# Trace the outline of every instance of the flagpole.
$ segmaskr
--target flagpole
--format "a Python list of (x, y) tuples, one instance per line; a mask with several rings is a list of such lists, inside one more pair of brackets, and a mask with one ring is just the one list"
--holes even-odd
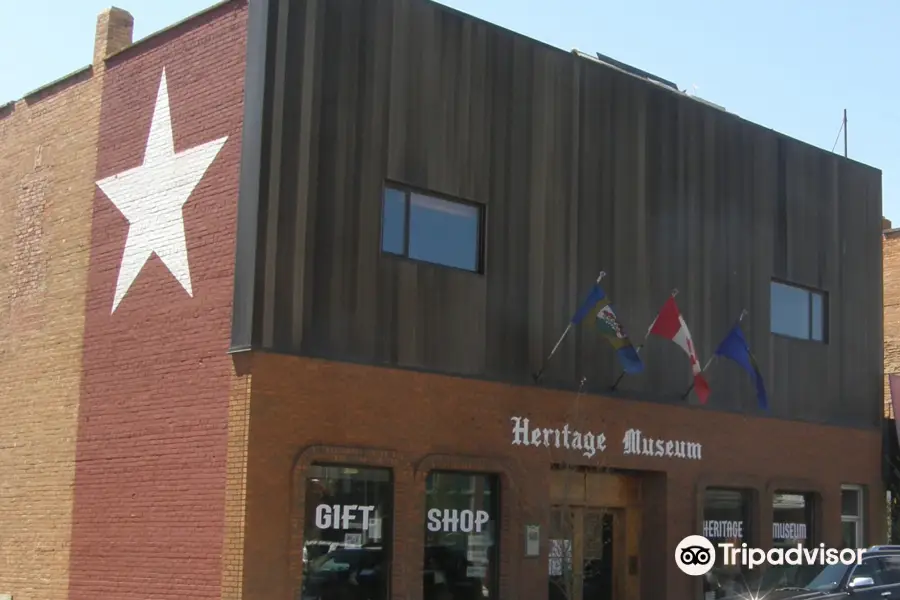
[[(652, 329), (658, 319), (660, 310), (648, 328), (644, 338), (639, 346), (635, 348), (636, 354), (639, 354), (641, 349), (644, 347)], [(625, 370), (623, 369), (614, 383), (609, 390), (614, 392), (626, 374)], [(677, 288), (674, 288), (670, 294), (670, 297), (673, 298), (677, 296), (679, 292)]]
[[(729, 334), (733, 328), (741, 323), (743, 319), (748, 313), (747, 309), (742, 309), (740, 315), (736, 321), (728, 330)], [(701, 370), (701, 374), (705, 372), (711, 365), (717, 356), (714, 352), (713, 354), (707, 361)], [(693, 381), (685, 393), (681, 396), (681, 400), (684, 400), (694, 388), (694, 383)]]
[[(543, 375), (547, 365), (554, 355), (564, 340), (573, 328), (573, 322), (570, 320), (567, 326), (547, 357), (546, 358), (538, 372), (533, 375), (534, 382), (537, 383)], [(606, 271), (601, 271), (596, 279), (595, 284), (599, 284), (606, 275)]]

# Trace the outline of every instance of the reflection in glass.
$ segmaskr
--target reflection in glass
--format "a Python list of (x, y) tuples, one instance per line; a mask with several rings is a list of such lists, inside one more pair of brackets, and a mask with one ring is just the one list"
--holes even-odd
[(824, 325), (825, 321), (824, 312), (824, 298), (822, 294), (815, 293), (811, 293), (812, 308), (811, 323), (812, 330), (811, 335), (811, 339), (818, 341), (824, 341)]
[(548, 535), (549, 539), (549, 579), (548, 600), (568, 600), (574, 597), (576, 593), (573, 568), (573, 541), (576, 517), (573, 510), (562, 507), (554, 507), (551, 509)]
[(771, 282), (771, 303), (770, 307), (771, 321), (771, 332), (779, 334), (804, 339), (810, 339), (810, 291), (776, 282)]
[[(704, 498), (704, 513), (703, 533), (713, 544), (730, 543), (740, 546), (743, 542), (750, 543), (750, 497), (748, 492), (742, 490), (724, 489), (707, 489)], [(721, 553), (717, 551), (716, 564), (704, 577), (704, 598), (710, 599), (728, 597), (746, 592), (749, 584), (748, 573), (739, 566), (724, 564)]]
[(363, 467), (315, 465), (309, 468), (306, 481), (305, 525), (303, 545), (303, 577), (302, 598), (326, 599), (363, 598), (367, 600), (387, 600), (390, 575), (390, 541), (392, 509), (392, 484), (390, 470)]
[(423, 600), (474, 600), (497, 598), (497, 540), (499, 520), (497, 480), (494, 476), (447, 472), (431, 472), (426, 483), (426, 512), (423, 581)]
[(841, 494), (842, 510), (842, 516), (851, 516), (856, 517), (860, 516), (860, 504), (859, 491), (851, 489), (843, 489)]
[(474, 271), (478, 271), (480, 220), (479, 207), (430, 197), (414, 193), (410, 196), (409, 257), (418, 260)]
[(842, 521), (842, 547), (847, 548), (856, 549), (858, 546), (858, 524), (854, 521)]
[(586, 509), (583, 514), (582, 531), (584, 548), (583, 553), (583, 583), (581, 595), (583, 600), (613, 600), (613, 568), (614, 554), (613, 533), (614, 519), (612, 514), (601, 510), (590, 510)]
[(772, 533), (773, 547), (795, 547), (799, 544), (807, 545), (811, 538), (812, 520), (812, 503), (810, 495), (776, 492), (773, 496), (773, 529)]
[(403, 256), (406, 249), (405, 231), (406, 227), (406, 193), (395, 189), (387, 188), (384, 193), (382, 223), (382, 251)]

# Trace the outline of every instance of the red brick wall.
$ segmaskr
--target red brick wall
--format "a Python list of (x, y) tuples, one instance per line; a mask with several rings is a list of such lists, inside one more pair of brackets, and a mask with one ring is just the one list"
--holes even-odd
[[(167, 79), (175, 153), (180, 153), (226, 136), (226, 141), (185, 203), (182, 210), (192, 292), (190, 296), (156, 254), (150, 255), (119, 305), (112, 311), (116, 285), (130, 223), (104, 192), (95, 189), (83, 355), (83, 377), (77, 436), (70, 598), (80, 600), (210, 599), (221, 597), (229, 398), (232, 386), (232, 364), (228, 354), (232, 295), (234, 240), (242, 111), (246, 2), (234, 0), (126, 50), (109, 61), (104, 82), (95, 181), (101, 180), (142, 165), (163, 70)], [(160, 198), (172, 195), (172, 170), (162, 167), (151, 172), (149, 181), (131, 191), (134, 199), (150, 187), (168, 183), (169, 187), (159, 189)], [(177, 212), (156, 214), (151, 226), (158, 229), (157, 245), (177, 233)], [(159, 198), (143, 199), (163, 207)]]
[[(557, 427), (566, 422), (585, 430), (606, 432), (608, 452), (584, 463), (614, 468), (667, 472), (665, 496), (645, 496), (644, 515), (666, 510), (665, 531), (652, 534), (660, 548), (642, 544), (643, 565), (665, 565), (665, 573), (652, 568), (642, 582), (646, 597), (686, 600), (695, 598), (697, 581), (678, 572), (671, 557), (680, 538), (699, 531), (699, 486), (738, 485), (756, 489), (760, 498), (759, 544), (770, 543), (772, 493), (781, 490), (817, 492), (821, 497), (822, 542), (840, 545), (840, 484), (851, 483), (869, 485), (868, 541), (882, 541), (884, 497), (880, 482), (881, 431), (851, 430), (682, 407), (587, 396), (579, 402), (578, 416), (573, 414), (573, 394), (390, 369), (258, 354), (253, 362), (248, 479), (244, 600), (290, 600), (298, 582), (297, 561), (301, 542), (287, 525), (302, 533), (304, 495), (300, 470), (313, 459), (389, 465), (395, 469), (393, 599), (416, 600), (421, 596), (421, 555), (424, 542), (424, 474), (430, 467), (487, 468), (507, 474), (506, 488), (502, 492), (503, 508), (501, 597), (519, 600), (546, 600), (546, 559), (524, 559), (524, 521), (547, 524), (549, 467), (554, 458), (547, 449), (511, 445), (511, 416), (529, 417), (533, 426)], [(623, 456), (620, 448), (625, 429), (635, 427), (656, 438), (702, 442), (701, 461)]]

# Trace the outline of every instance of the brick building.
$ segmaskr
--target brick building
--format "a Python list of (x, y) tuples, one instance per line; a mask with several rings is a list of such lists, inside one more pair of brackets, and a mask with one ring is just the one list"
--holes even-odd
[(106, 58), (131, 43), (131, 20), (123, 13), (107, 10), (98, 19), (92, 64), (0, 108), (0, 288), (6, 294), (0, 305), (0, 370), (5, 386), (0, 398), (4, 418), (0, 419), (0, 593), (9, 591), (21, 599), (64, 600), (67, 592), (78, 410), (84, 311), (87, 294), (87, 273), (101, 91)]
[(884, 413), (886, 417), (893, 419), (894, 415), (891, 399), (890, 390), (887, 379), (887, 374), (900, 374), (900, 270), (900, 230), (893, 228), (891, 221), (883, 218), (883, 255), (884, 277), (883, 287), (884, 307), (884, 343), (885, 347), (884, 370), (886, 377), (884, 395)]
[[(241, 511), (230, 509), (226, 488), (231, 423), (240, 428), (241, 417), (229, 418), (229, 397), (234, 379), (228, 350), (232, 275), (233, 240), (242, 116), (246, 2), (229, 1), (132, 44), (133, 18), (120, 8), (99, 15), (92, 65), (4, 107), (0, 122), (0, 182), (2, 197), (0, 282), (9, 295), (0, 308), (0, 370), (6, 380), (0, 438), (0, 591), (20, 600), (238, 597)], [(146, 237), (148, 219), (165, 230), (163, 236)]]
[[(19, 539), (0, 564), (0, 591), (20, 600), (54, 598), (307, 600), (336, 583), (371, 600), (499, 599), (530, 600), (580, 597), (685, 600), (725, 594), (731, 581), (754, 576), (718, 566), (709, 579), (684, 576), (671, 561), (677, 542), (691, 533), (767, 546), (796, 542), (856, 547), (883, 539), (882, 431), (881, 172), (780, 135), (683, 94), (664, 80), (599, 57), (552, 48), (426, 0), (230, 1), (132, 45), (130, 16), (116, 9), (100, 15), (94, 67), (39, 103), (18, 102), (0, 122), (3, 184), (17, 199), (2, 282), (22, 294), (7, 302), (1, 368), (13, 386), (2, 407), (14, 416), (0, 430), (23, 443), (0, 451), (1, 497), (14, 511), (0, 515), (0, 537)], [(615, 352), (596, 332), (574, 327), (550, 362), (546, 357), (600, 270), (619, 318), (637, 344), (673, 288), (701, 360), (710, 357), (738, 316), (767, 385), (768, 408), (761, 408), (746, 372), (722, 359), (706, 373), (712, 392), (704, 406), (692, 395), (689, 359), (675, 344), (649, 336), (641, 352), (645, 373), (621, 377)], [(566, 580), (568, 560), (585, 578)]]

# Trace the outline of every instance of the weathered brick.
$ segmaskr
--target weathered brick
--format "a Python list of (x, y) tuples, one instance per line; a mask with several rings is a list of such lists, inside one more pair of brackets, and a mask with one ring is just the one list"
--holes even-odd
[[(77, 415), (81, 377), (81, 354), (97, 138), (104, 67), (102, 54), (96, 56), (93, 65), (29, 94), (0, 115), (0, 288), (5, 292), (0, 302), (0, 376), (4, 383), (0, 407), (0, 592), (10, 592), (16, 600), (63, 600), (67, 598)], [(129, 44), (132, 29), (120, 23), (107, 24), (102, 14), (97, 27)]]
[[(242, 480), (243, 472), (226, 470), (229, 454), (242, 454), (240, 426), (229, 446), (229, 402), (232, 392), (240, 399), (240, 381), (233, 378), (232, 361), (228, 355), (233, 279), (233, 257), (243, 102), (246, 1), (232, 0), (117, 53), (106, 61), (94, 180), (99, 181), (142, 165), (162, 74), (166, 76), (175, 153), (228, 136), (182, 209), (192, 294), (187, 293), (158, 256), (151, 255), (114, 311), (113, 302), (130, 222), (100, 188), (89, 196), (93, 212), (84, 324), (83, 371), (78, 423), (69, 597), (73, 600), (108, 598), (119, 600), (199, 600), (223, 597), (234, 583), (222, 570), (232, 569), (231, 555), (241, 556), (224, 543), (239, 538), (238, 511), (225, 502), (242, 504), (242, 494), (226, 495), (230, 479)], [(172, 172), (157, 166), (154, 183), (167, 184)], [(154, 215), (158, 223), (178, 216), (175, 212)]]
[[(883, 269), (884, 337), (884, 403), (886, 416), (893, 418), (888, 378), (889, 374), (900, 374), (900, 230), (889, 229), (884, 233), (883, 250)], [(886, 222), (885, 226), (890, 227), (890, 222)]]

